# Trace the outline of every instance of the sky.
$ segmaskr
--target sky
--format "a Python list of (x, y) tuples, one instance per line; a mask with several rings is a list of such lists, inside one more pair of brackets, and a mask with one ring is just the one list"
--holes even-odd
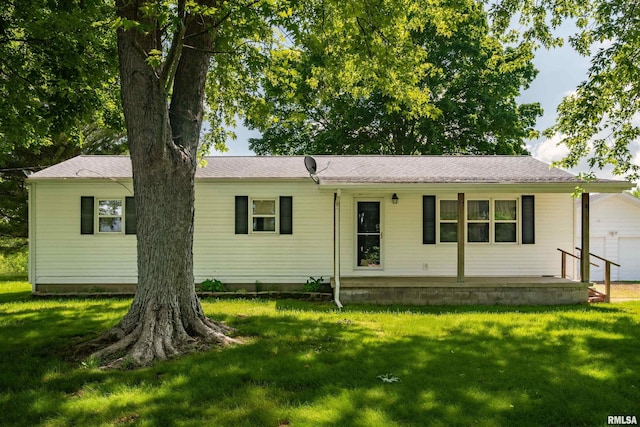
[[(539, 102), (543, 108), (544, 114), (538, 119), (536, 127), (540, 132), (554, 124), (557, 113), (557, 107), (563, 98), (575, 91), (578, 85), (587, 78), (590, 63), (589, 58), (577, 54), (566, 42), (563, 47), (550, 50), (542, 49), (538, 50), (534, 59), (534, 64), (539, 71), (537, 76), (528, 89), (523, 91), (518, 99), (519, 103), (528, 103)], [(548, 139), (543, 137), (537, 140), (527, 142), (527, 147), (533, 157), (547, 163), (559, 160), (568, 152), (567, 147), (557, 146), (558, 137)], [(222, 155), (241, 156), (253, 155), (248, 146), (248, 138), (260, 136), (257, 131), (251, 131), (243, 127), (239, 127), (235, 131), (238, 139), (234, 141), (227, 141), (228, 152)], [(574, 173), (590, 171), (585, 160), (576, 168), (570, 171)], [(595, 171), (597, 178), (614, 178), (618, 179), (622, 177), (613, 177), (609, 171)], [(571, 32), (569, 28), (562, 30), (562, 35), (566, 37)], [(636, 159), (640, 158), (640, 145), (636, 148)], [(211, 155), (221, 155), (217, 151)]]

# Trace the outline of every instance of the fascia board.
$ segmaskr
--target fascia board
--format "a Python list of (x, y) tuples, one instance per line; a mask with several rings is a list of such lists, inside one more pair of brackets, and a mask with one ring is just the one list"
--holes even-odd
[(516, 192), (525, 193), (572, 193), (581, 188), (588, 192), (609, 193), (618, 193), (633, 187), (632, 183), (622, 182), (590, 183), (540, 183), (536, 182), (528, 183), (350, 183), (322, 182), (318, 185), (323, 189), (332, 190), (342, 189), (347, 190), (375, 190), (388, 191), (392, 190), (427, 191), (481, 192), (508, 193)]

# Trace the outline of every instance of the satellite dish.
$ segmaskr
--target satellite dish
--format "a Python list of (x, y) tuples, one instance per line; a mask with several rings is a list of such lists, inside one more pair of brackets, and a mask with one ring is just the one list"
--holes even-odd
[(310, 175), (311, 179), (317, 184), (319, 184), (319, 180), (317, 176), (316, 175), (317, 170), (317, 166), (316, 162), (314, 158), (310, 156), (305, 156), (304, 161), (305, 166)]
[(310, 156), (305, 156), (304, 161), (305, 166), (310, 175), (315, 175), (317, 170), (317, 166), (316, 162), (314, 158)]

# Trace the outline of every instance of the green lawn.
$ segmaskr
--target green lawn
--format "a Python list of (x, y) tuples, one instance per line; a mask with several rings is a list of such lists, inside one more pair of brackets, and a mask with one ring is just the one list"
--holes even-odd
[(283, 301), (204, 300), (205, 312), (236, 327), (246, 343), (233, 348), (194, 355), (135, 371), (101, 371), (89, 363), (72, 360), (70, 350), (75, 344), (92, 337), (114, 324), (126, 312), (129, 300), (32, 300), (25, 282), (0, 282), (0, 424), (14, 426), (126, 426), (453, 426), (606, 425), (608, 415), (640, 415), (640, 301), (608, 305), (560, 307), (445, 307), (426, 308), (350, 306), (340, 313), (329, 304)]

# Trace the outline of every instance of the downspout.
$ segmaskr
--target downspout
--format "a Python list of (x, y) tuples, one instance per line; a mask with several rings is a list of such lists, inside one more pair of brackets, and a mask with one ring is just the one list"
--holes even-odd
[(334, 291), (334, 300), (338, 308), (342, 309), (343, 305), (340, 301), (340, 203), (341, 191), (339, 188), (334, 195), (334, 280), (335, 284)]

